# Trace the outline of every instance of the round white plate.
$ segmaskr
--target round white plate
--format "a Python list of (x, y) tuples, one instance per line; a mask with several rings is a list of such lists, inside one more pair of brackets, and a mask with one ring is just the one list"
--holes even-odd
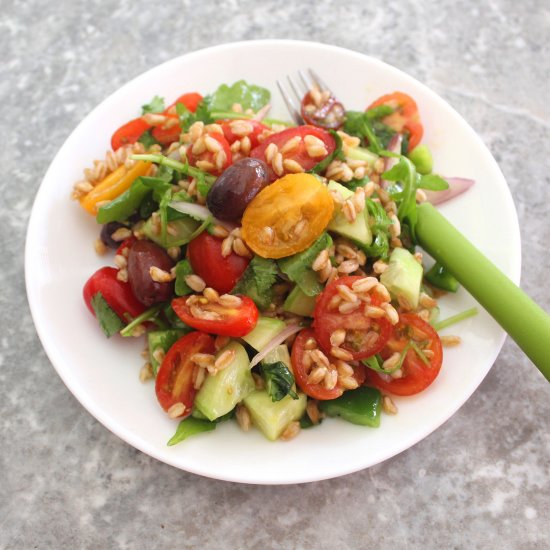
[[(143, 341), (117, 337), (107, 340), (85, 307), (81, 295), (83, 282), (110, 259), (97, 257), (92, 245), (100, 230), (93, 219), (69, 198), (73, 184), (94, 159), (103, 157), (114, 129), (139, 114), (140, 106), (157, 94), (165, 97), (168, 103), (185, 91), (213, 92), (219, 84), (244, 79), (271, 89), (274, 116), (288, 118), (274, 82), (309, 66), (319, 73), (348, 108), (360, 110), (382, 94), (401, 89), (416, 98), (425, 128), (425, 141), (433, 152), (437, 173), (469, 177), (478, 181), (472, 190), (440, 208), (445, 215), (516, 283), (520, 278), (520, 241), (517, 217), (509, 189), (493, 157), (469, 125), (441, 98), (411, 77), (375, 59), (351, 51), (314, 43), (272, 40), (229, 44), (188, 54), (161, 65), (134, 79), (102, 102), (74, 130), (53, 161), (39, 189), (29, 223), (26, 248), (26, 278), (28, 297), (38, 333), (50, 360), (69, 389), (94, 417), (129, 444), (164, 462), (187, 471), (214, 478), (246, 483), (277, 484), (307, 482), (340, 476), (374, 465), (403, 451), (424, 438), (455, 413), (482, 381), (499, 353), (505, 334), (483, 310), (475, 317), (447, 330), (462, 337), (463, 345), (445, 350), (444, 367), (433, 385), (416, 397), (395, 399), (400, 413), (393, 417), (384, 415), (379, 429), (368, 429), (331, 418), (318, 428), (306, 430), (290, 442), (268, 442), (258, 431), (242, 432), (231, 422), (219, 425), (215, 432), (198, 435), (174, 447), (165, 446), (177, 426), (159, 407), (152, 383), (142, 384), (138, 379)], [(442, 318), (475, 305), (474, 301), (464, 290), (442, 300)]]

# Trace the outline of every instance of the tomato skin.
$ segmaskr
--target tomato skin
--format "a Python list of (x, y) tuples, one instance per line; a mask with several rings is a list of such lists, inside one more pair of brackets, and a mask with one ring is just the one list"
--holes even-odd
[(406, 344), (406, 339), (398, 333), (408, 328), (422, 332), (430, 342), (426, 349), (433, 351), (433, 356), (430, 360), (430, 366), (426, 365), (412, 349), (408, 350), (401, 368), (403, 372), (403, 377), (387, 381), (383, 379), (373, 370), (367, 368), (366, 375), (366, 384), (376, 387), (382, 391), (400, 396), (414, 395), (424, 390), (435, 380), (441, 369), (443, 356), (441, 341), (438, 334), (430, 325), (415, 314), (400, 314), (400, 321), (394, 328), (394, 334), (389, 341), (386, 349), (381, 352), (383, 356), (389, 356), (393, 351), (403, 349)]
[(215, 166), (207, 171), (211, 174), (216, 175), (220, 175), (226, 168), (232, 164), (232, 154), (229, 144), (222, 133), (209, 133), (208, 135), (216, 140), (220, 144), (225, 155), (226, 159), (220, 170), (216, 165), (214, 153), (207, 150), (197, 155), (193, 154), (192, 147), (187, 148), (187, 158), (190, 165), (197, 166), (197, 162), (202, 161), (207, 161)]
[(250, 259), (238, 255), (233, 252), (228, 256), (224, 257), (221, 252), (222, 244), (223, 240), (211, 235), (206, 230), (188, 244), (187, 251), (188, 257), (194, 272), (204, 280), (207, 286), (213, 288), (222, 294), (230, 292), (235, 286), (238, 280), (242, 275), (248, 266)]
[(188, 415), (191, 411), (196, 391), (193, 384), (193, 373), (195, 365), (190, 358), (196, 353), (204, 353), (211, 354), (215, 353), (214, 339), (207, 334), (199, 332), (191, 332), (175, 342), (165, 355), (156, 377), (155, 388), (158, 401), (166, 412), (176, 403), (183, 403), (186, 407), (181, 417)]
[[(335, 141), (331, 134), (324, 129), (309, 125), (296, 127), (287, 129), (267, 137), (255, 148), (250, 153), (251, 157), (260, 159), (265, 161), (265, 149), (273, 142), (280, 150), (286, 142), (297, 136), (303, 138), (299, 146), (290, 152), (283, 155), (284, 160), (293, 160), (297, 162), (307, 171), (311, 169), (334, 151), (336, 147)], [(311, 135), (320, 139), (324, 144), (327, 150), (327, 155), (313, 158), (308, 155), (303, 139), (306, 135)], [(270, 165), (269, 171), (272, 182), (278, 178)], [(285, 169), (284, 173), (288, 173)]]
[(389, 105), (397, 109), (395, 112), (381, 120), (393, 129), (400, 133), (406, 130), (409, 134), (408, 152), (412, 151), (420, 142), (424, 132), (416, 102), (412, 97), (405, 93), (396, 91), (382, 96), (372, 103), (366, 110), (382, 105)]
[(132, 246), (137, 240), (137, 238), (133, 235), (122, 241), (116, 251), (116, 255), (121, 255), (127, 257), (129, 250)]
[[(181, 129), (179, 123), (166, 129), (159, 125), (154, 127), (151, 132), (152, 137), (162, 145), (168, 145), (176, 141), (178, 141), (181, 133)], [(176, 117), (168, 116), (171, 118), (178, 118)]]
[(229, 144), (232, 145), (235, 141), (240, 140), (242, 136), (237, 135), (232, 131), (232, 122), (246, 122), (252, 125), (253, 131), (248, 136), (252, 149), (258, 146), (260, 142), (259, 137), (265, 132), (269, 132), (271, 129), (259, 121), (247, 119), (234, 119), (229, 121), (227, 120), (219, 121), (223, 130), (224, 136)]
[(203, 101), (203, 96), (196, 92), (190, 92), (182, 95), (175, 101), (165, 110), (165, 114), (173, 107), (180, 103), (184, 105), (190, 112), (195, 113), (199, 104)]
[[(358, 350), (344, 343), (340, 347), (353, 354), (353, 360), (365, 359), (381, 351), (392, 334), (392, 325), (387, 318), (371, 319), (365, 316), (361, 308), (353, 312), (345, 314), (330, 310), (328, 306), (332, 299), (338, 292), (337, 287), (342, 284), (351, 288), (354, 282), (363, 278), (359, 276), (345, 276), (337, 279), (325, 287), (324, 291), (317, 297), (315, 309), (313, 315), (314, 320), (313, 325), (318, 342), (325, 354), (330, 353), (331, 348), (330, 337), (332, 333), (339, 328), (354, 331), (366, 331), (372, 329), (375, 322), (378, 327), (379, 338), (368, 347)], [(371, 305), (379, 305), (381, 302), (377, 295), (371, 291)]]
[(175, 312), (182, 321), (188, 325), (198, 330), (209, 333), (223, 336), (240, 337), (244, 336), (250, 332), (256, 325), (259, 315), (258, 309), (252, 299), (247, 296), (239, 295), (242, 302), (238, 308), (226, 308), (219, 305), (210, 303), (202, 307), (204, 310), (217, 312), (222, 316), (222, 320), (209, 320), (198, 318), (192, 315), (190, 307), (187, 303), (191, 296), (186, 296), (174, 299), (172, 302), (172, 306)]
[(140, 117), (128, 122), (116, 130), (111, 139), (111, 146), (114, 152), (122, 146), (137, 142), (144, 132), (148, 130), (151, 126)]
[(86, 304), (91, 313), (95, 315), (91, 302), (92, 299), (99, 291), (107, 303), (120, 318), (127, 323), (129, 322), (128, 315), (133, 319), (145, 311), (146, 307), (137, 300), (133, 293), (129, 284), (117, 279), (118, 269), (106, 266), (98, 270), (88, 279), (83, 288), (83, 296)]
[[(292, 347), (291, 358), (292, 369), (294, 374), (296, 383), (301, 390), (309, 396), (315, 399), (322, 400), (329, 400), (338, 398), (343, 394), (344, 390), (338, 385), (334, 388), (330, 390), (324, 387), (323, 383), (311, 384), (307, 382), (308, 373), (303, 361), (303, 357), (306, 350), (305, 345), (310, 338), (316, 339), (315, 331), (311, 328), (304, 328), (297, 336)], [(364, 383), (366, 374), (364, 365), (361, 364), (354, 368), (354, 377), (360, 386)], [(337, 361), (329, 355), (330, 363)]]

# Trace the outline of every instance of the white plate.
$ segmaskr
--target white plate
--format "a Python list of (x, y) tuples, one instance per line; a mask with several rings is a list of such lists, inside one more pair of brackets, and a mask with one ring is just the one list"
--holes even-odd
[[(454, 413), (475, 390), (489, 370), (503, 344), (505, 334), (484, 311), (449, 330), (463, 339), (463, 345), (446, 350), (442, 372), (430, 388), (416, 397), (395, 400), (400, 412), (395, 417), (383, 416), (380, 429), (363, 428), (338, 420), (327, 420), (318, 428), (306, 430), (290, 442), (269, 442), (257, 431), (242, 433), (233, 422), (220, 425), (215, 432), (199, 435), (171, 448), (165, 445), (177, 426), (159, 408), (152, 384), (139, 383), (141, 340), (114, 338), (107, 341), (84, 305), (81, 294), (83, 284), (91, 274), (108, 260), (96, 256), (92, 245), (99, 232), (95, 221), (69, 198), (72, 185), (95, 158), (102, 158), (114, 129), (138, 114), (140, 107), (158, 93), (170, 101), (185, 91), (211, 92), (221, 83), (231, 83), (242, 78), (272, 90), (274, 115), (288, 119), (274, 82), (302, 68), (311, 67), (324, 77), (349, 109), (363, 109), (379, 95), (401, 89), (416, 98), (425, 127), (425, 140), (435, 157), (435, 170), (443, 174), (475, 178), (477, 183), (472, 190), (440, 209), (445, 215), (515, 282), (520, 282), (520, 242), (517, 216), (507, 184), (494, 159), (473, 130), (446, 102), (413, 78), (377, 60), (351, 51), (314, 43), (272, 40), (229, 44), (188, 54), (163, 64), (134, 79), (105, 100), (84, 119), (65, 142), (49, 168), (36, 197), (29, 224), (26, 249), (26, 281), (30, 305), (39, 336), (52, 363), (69, 389), (89, 412), (114, 433), (133, 446), (166, 463), (200, 475), (244, 483), (283, 484), (313, 481), (339, 476), (374, 465), (405, 450), (431, 433)], [(463, 291), (442, 301), (442, 318), (472, 306), (475, 301)]]

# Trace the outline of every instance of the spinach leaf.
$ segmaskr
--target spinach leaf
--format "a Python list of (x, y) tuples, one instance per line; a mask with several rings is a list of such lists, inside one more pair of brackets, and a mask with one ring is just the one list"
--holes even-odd
[(266, 89), (257, 85), (249, 84), (245, 80), (240, 80), (229, 86), (225, 84), (220, 85), (211, 97), (209, 108), (210, 112), (223, 111), (230, 111), (233, 104), (237, 103), (241, 105), (244, 111), (249, 108), (256, 112), (270, 101), (271, 93)]
[(188, 259), (180, 260), (176, 265), (175, 293), (179, 296), (187, 295), (193, 293), (193, 290), (186, 284), (185, 277), (193, 273), (193, 270), (190, 263)]
[(323, 286), (318, 280), (317, 274), (311, 267), (315, 259), (322, 250), (329, 248), (332, 244), (332, 240), (328, 233), (323, 233), (309, 248), (299, 253), (289, 257), (278, 260), (279, 267), (284, 274), (288, 276), (290, 280), (298, 284), (301, 290), (308, 296), (315, 296), (323, 290)]
[(272, 300), (272, 287), (276, 280), (278, 271), (276, 262), (270, 259), (266, 259), (256, 255), (251, 261), (243, 274), (232, 291), (232, 294), (244, 294), (250, 297), (260, 309), (264, 309), (268, 307)]
[(149, 103), (142, 106), (142, 114), (153, 113), (159, 113), (163, 112), (165, 108), (164, 103), (164, 99), (158, 96), (154, 96), (152, 100)]
[(273, 402), (279, 401), (289, 394), (294, 399), (298, 399), (298, 395), (292, 389), (295, 382), (295, 378), (283, 361), (278, 361), (278, 362), (266, 364), (261, 364), (260, 369), (266, 383), (266, 389)]
[(115, 312), (108, 304), (101, 292), (97, 292), (91, 299), (91, 304), (101, 328), (108, 338), (120, 331), (125, 325)]

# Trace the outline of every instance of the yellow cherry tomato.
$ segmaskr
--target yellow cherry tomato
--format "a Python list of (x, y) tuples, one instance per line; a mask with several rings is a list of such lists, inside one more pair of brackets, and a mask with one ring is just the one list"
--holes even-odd
[(307, 249), (323, 232), (332, 218), (334, 207), (333, 200), (325, 185), (317, 178), (310, 174), (300, 173), (286, 175), (263, 189), (248, 205), (242, 217), (242, 235), (249, 248), (262, 257), (275, 259), (289, 256)]

